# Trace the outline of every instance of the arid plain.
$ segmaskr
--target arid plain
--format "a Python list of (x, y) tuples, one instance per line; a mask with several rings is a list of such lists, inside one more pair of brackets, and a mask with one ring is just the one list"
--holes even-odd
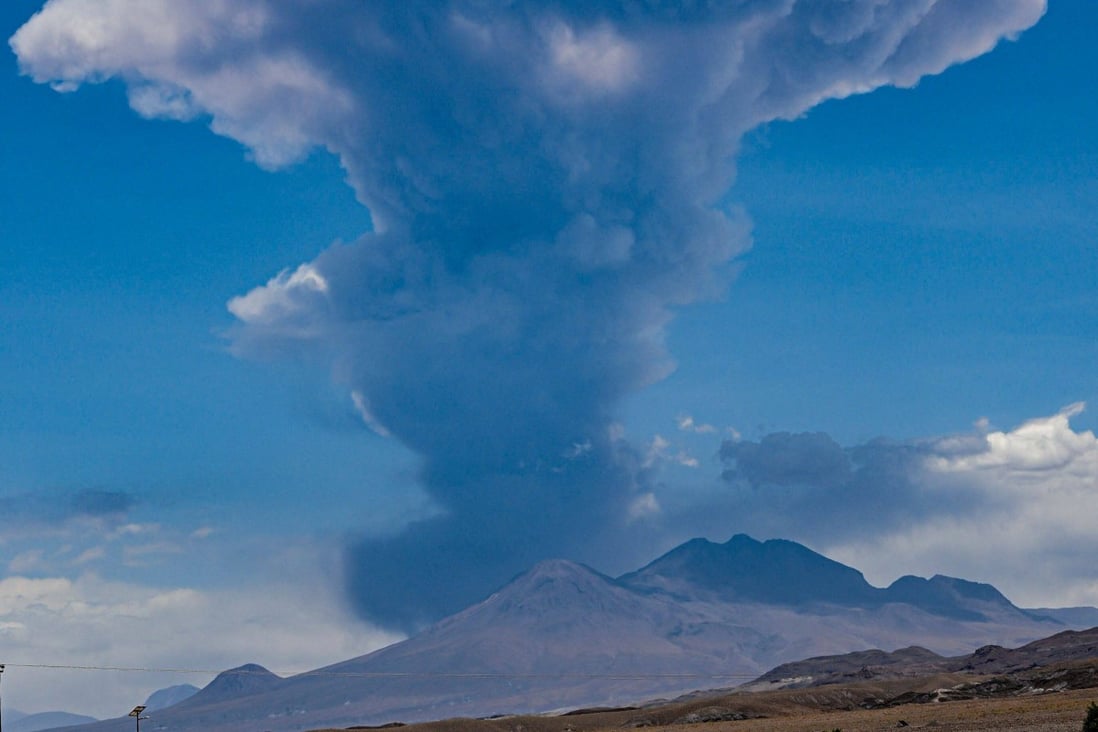
[[(1075, 732), (1080, 729), (1088, 704), (1098, 699), (1098, 689), (1086, 689), (999, 699), (986, 699), (909, 705), (880, 709), (826, 709), (844, 698), (887, 690), (880, 685), (864, 684), (813, 691), (762, 693), (721, 697), (651, 709), (621, 710), (559, 716), (526, 716), (481, 720), (451, 720), (403, 726), (404, 732), (606, 732), (625, 729), (646, 728), (669, 732), (848, 732), (878, 732), (896, 729), (928, 729), (937, 732), (987, 732), (992, 730), (1036, 732)], [(675, 722), (692, 713), (721, 710), (735, 709), (766, 716), (751, 719), (704, 722)]]

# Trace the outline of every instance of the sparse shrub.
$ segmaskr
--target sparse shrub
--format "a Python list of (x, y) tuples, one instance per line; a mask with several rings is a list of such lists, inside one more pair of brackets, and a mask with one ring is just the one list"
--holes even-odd
[(1082, 732), (1098, 732), (1098, 703), (1092, 702), (1088, 707), (1086, 716), (1082, 726)]

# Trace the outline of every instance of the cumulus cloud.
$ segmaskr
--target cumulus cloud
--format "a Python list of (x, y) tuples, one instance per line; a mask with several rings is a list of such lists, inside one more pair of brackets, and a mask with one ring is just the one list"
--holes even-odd
[[(341, 116), (350, 116), (352, 100), (288, 40), (279, 45), (280, 20), (268, 3), (251, 0), (205, 0), (188, 4), (167, 0), (64, 0), (50, 2), (14, 35), (10, 44), (32, 78), (69, 92), (83, 83), (97, 83), (114, 76), (126, 80), (131, 107), (143, 116), (184, 120), (208, 115), (212, 130), (247, 144), (259, 164), (275, 168), (302, 158)], [(295, 108), (292, 119), (270, 112), (278, 108)]]
[(956, 454), (945, 454), (933, 461), (932, 468), (944, 474), (956, 473), (983, 474), (996, 481), (1032, 474), (1037, 475), (1081, 469), (1088, 474), (1093, 474), (1096, 445), (1094, 436), (1091, 432), (1075, 433), (1070, 426), (1070, 418), (1082, 413), (1085, 407), (1084, 403), (1076, 403), (1066, 407), (1052, 417), (1034, 419), (1009, 432), (997, 431), (982, 434), (983, 449), (972, 449)]
[(328, 280), (310, 264), (302, 264), (292, 272), (285, 270), (269, 280), (266, 286), (252, 290), (248, 294), (231, 299), (227, 306), (230, 312), (242, 321), (281, 328), (288, 336), (302, 338), (307, 337), (313, 332), (309, 329), (310, 315), (321, 306), (329, 289)]
[[(769, 120), (795, 118), (819, 102), (891, 84), (905, 86), (981, 53), (1038, 21), (1045, 0), (858, 0), (842, 3), (796, 0), (709, 4), (598, 2), (544, 4), (464, 1), (403, 3), (125, 0), (52, 0), (10, 40), (25, 73), (66, 90), (112, 77), (125, 81), (135, 110), (147, 116), (208, 119), (212, 130), (244, 143), (262, 166), (286, 164), (318, 146), (338, 155), (359, 198), (370, 210), (376, 230), (232, 300), (234, 352), (248, 356), (284, 354), (317, 360), (365, 406), (369, 419), (422, 457), (421, 481), (441, 512), (394, 537), (363, 540), (351, 549), (349, 586), (362, 612), (391, 625), (410, 627), (473, 601), (533, 561), (552, 554), (584, 559), (619, 555), (637, 544), (624, 529), (646, 493), (643, 459), (607, 436), (621, 398), (665, 376), (673, 366), (662, 336), (676, 308), (722, 292), (731, 275), (730, 260), (750, 246), (746, 217), (721, 203), (734, 179), (734, 156), (743, 133)], [(563, 457), (577, 444), (591, 446), (581, 456)]]
[(721, 451), (732, 509), (742, 524), (771, 535), (798, 537), (865, 571), (875, 581), (886, 584), (904, 572), (924, 575), (943, 573), (994, 583), (1015, 601), (1031, 605), (1098, 604), (1098, 584), (1091, 559), (1098, 551), (1097, 524), (1088, 508), (1098, 499), (1098, 438), (1090, 431), (1074, 431), (1069, 422), (1084, 406), (1076, 403), (1052, 416), (1034, 419), (1006, 432), (978, 429), (972, 433), (901, 442), (879, 440), (852, 447), (841, 447), (827, 435), (776, 433), (756, 441), (725, 442)]

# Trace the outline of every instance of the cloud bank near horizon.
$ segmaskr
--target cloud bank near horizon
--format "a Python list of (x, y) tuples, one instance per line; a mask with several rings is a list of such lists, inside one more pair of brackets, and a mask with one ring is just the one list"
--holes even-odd
[[(14, 699), (23, 711), (36, 712), (57, 709), (63, 699), (64, 709), (110, 719), (125, 712), (119, 701), (139, 702), (158, 688), (181, 683), (205, 684), (219, 671), (254, 661), (280, 674), (300, 673), (395, 642), (400, 637), (357, 624), (329, 585), (302, 576), (295, 584), (257, 583), (231, 588), (160, 587), (108, 580), (89, 570), (74, 577), (13, 575), (0, 579), (0, 629), (8, 670), (4, 679), (5, 700)], [(132, 673), (103, 670), (34, 668), (40, 664), (129, 668), (180, 669), (196, 671)]]
[[(925, 576), (940, 573), (993, 583), (1013, 601), (1026, 606), (1098, 604), (1098, 583), (1090, 559), (1098, 550), (1091, 514), (1085, 509), (1098, 499), (1098, 439), (1092, 431), (1074, 431), (1069, 421), (1085, 407), (1080, 402), (1047, 417), (1034, 418), (1010, 430), (991, 430), (981, 421), (971, 433), (897, 442), (882, 439), (844, 448), (824, 433), (773, 433), (756, 440), (725, 440), (720, 451), (729, 492), (724, 508), (766, 535), (795, 537), (865, 572), (880, 584), (888, 584), (902, 572)], [(1026, 571), (1039, 564), (1040, 572)]]
[(620, 400), (665, 376), (674, 365), (662, 337), (677, 308), (721, 293), (731, 279), (730, 262), (751, 245), (745, 215), (723, 202), (735, 178), (734, 159), (742, 134), (773, 119), (793, 119), (820, 103), (888, 85), (905, 86), (987, 51), (1035, 23), (1045, 11), (1045, 0), (858, 0), (840, 4), (810, 0), (751, 0), (715, 8), (664, 3), (503, 3), (463, 1), (363, 5), (349, 0), (286, 4), (251, 0), (180, 3), (169, 0), (52, 0), (10, 40), (24, 72), (63, 91), (115, 77), (126, 84), (132, 108), (146, 117), (208, 120), (212, 131), (240, 141), (264, 168), (288, 165), (320, 147), (338, 156), (376, 228), (349, 245), (339, 244), (228, 303), (238, 322), (231, 343), (240, 356), (301, 358), (330, 371), (371, 429), (400, 441), (422, 458), (421, 481), (440, 512), (392, 537), (362, 539), (349, 552), (349, 588), (362, 614), (386, 626), (409, 629), (467, 605), (539, 558), (564, 555), (583, 560), (638, 551), (629, 529), (640, 504), (655, 512), (647, 462), (612, 426)]

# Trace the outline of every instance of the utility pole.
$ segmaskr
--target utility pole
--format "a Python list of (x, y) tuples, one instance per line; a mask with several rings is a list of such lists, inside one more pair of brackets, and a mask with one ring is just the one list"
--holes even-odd
[[(2, 700), (0, 700), (0, 732), (2, 732)], [(5, 664), (0, 663), (0, 679), (2, 679), (2, 675), (5, 668)]]
[(143, 719), (149, 719), (149, 716), (142, 716), (142, 714), (147, 707), (143, 705), (138, 705), (127, 715), (135, 718), (136, 732), (140, 732), (140, 721)]

